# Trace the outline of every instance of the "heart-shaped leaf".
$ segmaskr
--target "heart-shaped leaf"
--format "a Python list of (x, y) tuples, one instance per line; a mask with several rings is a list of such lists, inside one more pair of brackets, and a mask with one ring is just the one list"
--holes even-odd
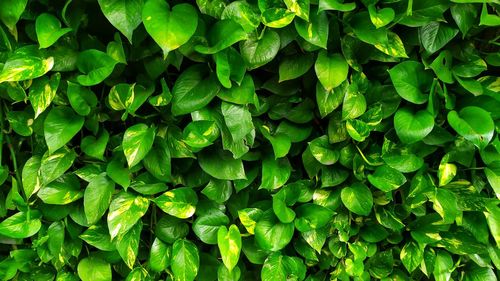
[(192, 5), (185, 3), (176, 5), (170, 10), (169, 4), (163, 0), (147, 0), (142, 10), (142, 20), (146, 29), (149, 34), (160, 47), (163, 52), (164, 58), (166, 58), (168, 53), (178, 48), (187, 42), (194, 34), (198, 25), (198, 16), (197, 12)]

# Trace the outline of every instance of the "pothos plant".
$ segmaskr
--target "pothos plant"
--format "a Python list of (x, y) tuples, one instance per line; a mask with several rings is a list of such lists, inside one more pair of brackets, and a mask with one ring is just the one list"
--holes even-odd
[(187, 1), (141, 0), (0, 0), (0, 8), (0, 276), (0, 280), (70, 280), (97, 281), (120, 280), (310, 280), (497, 280), (500, 266), (500, 141), (498, 136), (500, 120), (500, 1), (494, 0), (208, 0)]

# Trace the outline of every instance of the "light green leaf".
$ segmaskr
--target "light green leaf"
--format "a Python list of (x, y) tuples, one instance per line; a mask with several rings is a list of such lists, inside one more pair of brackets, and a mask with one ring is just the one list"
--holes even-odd
[[(43, 51), (39, 50), (37, 46), (31, 45), (16, 49), (3, 65), (3, 67), (0, 73), (0, 83), (8, 81), (22, 81), (41, 77), (51, 70), (54, 66), (54, 58), (46, 55)], [(1, 1), (2, 5), (7, 2)]]
[(46, 185), (51, 182), (58, 178), (62, 175), (71, 167), (77, 156), (74, 150), (70, 149), (66, 147), (64, 147), (51, 154), (50, 155), (47, 151), (43, 156), (41, 160), (40, 171), (41, 180), (43, 185)]
[(125, 132), (122, 143), (123, 150), (127, 160), (128, 166), (132, 167), (138, 164), (148, 153), (151, 149), (155, 138), (156, 130), (155, 126), (149, 128), (146, 124), (139, 123), (128, 128)]
[(464, 107), (458, 112), (453, 110), (449, 112), (447, 118), (450, 125), (455, 131), (480, 149), (484, 149), (492, 139), (493, 137), (495, 126), (489, 113), (480, 107), (472, 106)]
[(111, 239), (124, 234), (135, 225), (138, 220), (145, 214), (149, 206), (149, 200), (143, 197), (130, 194), (131, 193), (121, 192), (113, 200), (110, 205), (107, 218), (107, 222), (111, 238)]
[(172, 247), (172, 265), (171, 267), (176, 280), (181, 281), (193, 281), (198, 274), (200, 263), (200, 261), (198, 249), (195, 244), (188, 240), (184, 239), (179, 240), (175, 241)]
[(108, 262), (98, 257), (91, 256), (84, 258), (79, 262), (77, 267), (78, 275), (82, 281), (112, 281), (112, 273), (111, 266)]
[(319, 52), (318, 57), (315, 64), (315, 71), (319, 81), (328, 92), (342, 84), (347, 78), (349, 67), (346, 61), (342, 55), (337, 53), (329, 54), (323, 50)]
[(362, 216), (366, 216), (370, 214), (373, 204), (373, 197), (371, 192), (369, 188), (365, 184), (357, 182), (349, 186), (342, 189), (341, 195), (341, 199), (346, 208), (352, 212), (358, 215)]
[(261, 183), (259, 188), (271, 190), (279, 188), (285, 184), (288, 180), (291, 174), (292, 170), (289, 160), (285, 157), (277, 159), (268, 154), (265, 157), (262, 162), (262, 178)]
[(150, 249), (149, 258), (149, 265), (151, 269), (156, 272), (162, 272), (167, 269), (171, 262), (172, 250), (170, 245), (168, 245), (156, 237)]
[(20, 18), (26, 7), (29, 0), (2, 0), (0, 3), (0, 20), (11, 30), (15, 30), (16, 24)]
[(56, 73), (49, 80), (48, 77), (44, 76), (34, 80), (29, 90), (29, 99), (35, 113), (35, 119), (43, 112), (47, 109), (56, 95), (57, 89), (58, 89), (61, 77), (60, 73)]
[(98, 50), (93, 49), (89, 49), (79, 53), (76, 64), (79, 71), (84, 74), (77, 76), (77, 80), (81, 85), (86, 86), (93, 86), (98, 84), (102, 82), (111, 75), (117, 62), (107, 54)]
[(385, 192), (389, 192), (398, 188), (407, 182), (406, 177), (402, 173), (395, 169), (394, 169), (387, 165), (384, 165), (377, 167), (374, 173), (367, 176), (368, 181), (374, 186), (379, 189)]
[(166, 58), (168, 53), (178, 48), (189, 41), (195, 32), (198, 25), (198, 14), (192, 5), (185, 3), (175, 5), (171, 10), (168, 3), (163, 0), (147, 0), (142, 11), (142, 19), (147, 32), (162, 49), (164, 58)]
[(116, 248), (118, 252), (122, 259), (131, 270), (134, 266), (138, 253), (141, 234), (143, 224), (142, 221), (138, 221), (133, 227), (124, 234), (117, 236), (115, 242)]
[(71, 28), (61, 28), (61, 24), (59, 20), (54, 16), (47, 13), (43, 13), (38, 16), (36, 20), (35, 25), (36, 33), (40, 48), (47, 48), (51, 46), (61, 37), (71, 31)]
[(305, 74), (312, 66), (314, 63), (314, 56), (311, 52), (306, 54), (303, 54), (285, 57), (281, 62), (279, 66), (279, 83), (285, 81), (298, 78)]
[(187, 187), (177, 188), (166, 192), (154, 199), (154, 201), (158, 207), (166, 213), (173, 216), (183, 219), (189, 218), (195, 213), (196, 209), (196, 205), (198, 201), (198, 198), (196, 194), (192, 189)]
[(407, 270), (411, 273), (422, 263), (423, 259), (423, 251), (421, 247), (416, 243), (412, 241), (405, 244), (400, 253), (400, 258), (403, 264)]
[(258, 246), (262, 249), (272, 251), (278, 251), (282, 249), (288, 245), (292, 239), (294, 231), (294, 227), (293, 223), (281, 223), (278, 219), (274, 214), (272, 210), (268, 210), (263, 214), (257, 222), (255, 229), (255, 240)]
[(242, 246), (241, 234), (237, 226), (233, 224), (229, 227), (229, 231), (225, 226), (221, 226), (218, 230), (217, 239), (218, 246), (222, 257), (223, 262), (227, 269), (231, 272), (237, 264), (238, 262)]
[(12, 238), (19, 239), (26, 238), (30, 237), (34, 235), (39, 231), (41, 227), (41, 223), (40, 218), (41, 214), (35, 210), (28, 214), (24, 212), (19, 212), (7, 218), (0, 223), (0, 235)]
[(75, 201), (83, 197), (84, 194), (79, 185), (78, 179), (75, 175), (71, 174), (67, 174), (44, 186), (39, 190), (37, 194), (40, 199), (46, 204), (59, 205), (66, 205)]

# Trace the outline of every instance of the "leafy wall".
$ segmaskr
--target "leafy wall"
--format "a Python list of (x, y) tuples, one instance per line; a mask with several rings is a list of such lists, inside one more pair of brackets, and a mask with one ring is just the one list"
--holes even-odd
[(171, 1), (161, 0), (0, 0), (0, 280), (12, 280), (272, 280), (497, 280), (500, 266), (500, 146), (499, 133), (500, 107), (499, 0), (242, 0), (230, 2), (225, 0)]

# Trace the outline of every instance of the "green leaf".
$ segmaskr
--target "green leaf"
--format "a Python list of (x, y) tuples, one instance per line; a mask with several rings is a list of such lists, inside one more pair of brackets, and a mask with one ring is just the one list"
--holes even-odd
[(472, 4), (456, 4), (452, 5), (450, 9), (452, 17), (460, 30), (462, 34), (462, 39), (466, 36), (468, 32), (474, 25), (477, 19), (479, 13), (477, 8)]
[(98, 84), (102, 82), (111, 75), (113, 71), (115, 66), (118, 62), (105, 53), (98, 50), (93, 49), (89, 49), (79, 53), (77, 60), (76, 65), (81, 73), (84, 74), (77, 76), (77, 81), (83, 86), (93, 86)]
[(57, 90), (59, 86), (61, 77), (60, 73), (56, 73), (49, 79), (48, 77), (44, 76), (34, 80), (30, 88), (29, 95), (29, 99), (35, 113), (35, 119), (48, 108), (54, 98), (55, 98)]
[(241, 56), (235, 49), (230, 47), (219, 52), (214, 55), (214, 60), (216, 64), (216, 72), (219, 82), (226, 88), (231, 88), (232, 84), (231, 79), (237, 84), (241, 83), (245, 75), (246, 68), (244, 64), (243, 60)]
[(364, 95), (358, 91), (353, 86), (349, 86), (343, 100), (342, 109), (342, 120), (350, 119), (354, 119), (362, 115), (366, 111), (367, 107), (366, 99)]
[(144, 4), (142, 0), (98, 0), (101, 10), (105, 16), (115, 28), (117, 28), (132, 44), (132, 39), (133, 31), (142, 23), (141, 13)]
[(274, 252), (267, 257), (264, 263), (261, 273), (261, 279), (264, 281), (271, 281), (275, 280), (284, 281), (289, 280), (290, 277), (296, 280), (304, 280), (306, 273), (306, 267), (301, 260), (297, 257), (293, 257), (281, 255), (279, 252)]
[(259, 26), (260, 22), (260, 12), (256, 7), (251, 4), (244, 1), (235, 1), (227, 5), (221, 15), (221, 19), (231, 19), (236, 22), (240, 24), (246, 32), (250, 32), (255, 30)]
[(39, 15), (36, 19), (35, 27), (36, 31), (37, 38), (40, 46), (40, 48), (47, 48), (51, 46), (61, 37), (71, 31), (71, 28), (61, 28), (61, 24), (59, 20), (54, 16), (48, 13), (44, 13)]
[(25, 193), (28, 199), (33, 195), (40, 189), (42, 185), (42, 181), (41, 176), (39, 173), (42, 158), (38, 155), (34, 155), (28, 159), (24, 165), (22, 172), (22, 185)]
[(345, 95), (347, 91), (348, 85), (347, 81), (344, 81), (341, 85), (335, 88), (330, 91), (327, 91), (322, 84), (318, 82), (316, 85), (316, 99), (321, 117), (324, 118), (331, 113), (341, 105), (344, 99)]
[(122, 259), (129, 268), (133, 269), (138, 253), (140, 240), (141, 236), (142, 226), (142, 221), (138, 221), (131, 229), (124, 234), (116, 237), (115, 244), (118, 252)]
[(434, 119), (432, 115), (426, 110), (421, 110), (414, 113), (410, 108), (406, 107), (398, 110), (394, 116), (394, 127), (398, 136), (402, 142), (407, 144), (414, 143), (423, 139), (431, 132), (434, 126)]
[(406, 177), (402, 173), (395, 169), (394, 169), (387, 165), (384, 165), (377, 167), (374, 173), (367, 176), (368, 181), (374, 186), (381, 190), (385, 192), (389, 192), (398, 188), (407, 182)]
[(57, 150), (62, 147), (66, 144), (80, 131), (82, 127), (84, 122), (84, 118), (75, 114), (71, 108), (64, 106), (60, 106), (52, 109), (49, 113), (44, 122), (44, 134), (47, 145), (49, 150), (49, 154), (53, 154)]
[(87, 136), (82, 139), (80, 147), (82, 151), (83, 152), (87, 155), (94, 158), (101, 160), (104, 160), (104, 155), (109, 139), (109, 132), (104, 129), (101, 133), (98, 138), (97, 138), (93, 136)]
[(203, 148), (212, 145), (214, 141), (218, 138), (220, 134), (217, 125), (214, 121), (204, 120), (198, 120), (190, 123), (184, 128), (183, 137), (183, 141), (188, 145), (194, 148)]
[(263, 214), (257, 222), (255, 229), (255, 240), (258, 246), (265, 250), (274, 251), (278, 251), (282, 249), (287, 246), (292, 239), (294, 231), (294, 227), (293, 223), (281, 223), (278, 219), (274, 214), (271, 209)]
[(442, 48), (456, 36), (458, 32), (458, 29), (455, 29), (445, 24), (437, 22), (433, 22), (421, 27), (419, 30), (419, 36), (422, 44), (425, 49), (431, 54), (436, 52)]
[(297, 16), (301, 18), (306, 21), (309, 21), (310, 0), (301, 0), (297, 1), (289, 0), (284, 0), (285, 5), (287, 6), (288, 10), (294, 12), (296, 16)]
[(437, 188), (435, 194), (434, 202), (433, 207), (436, 212), (442, 217), (444, 222), (448, 223), (452, 223), (461, 213), (458, 206), (457, 202), (458, 198), (453, 192), (446, 189), (441, 188)]
[(400, 258), (403, 264), (408, 271), (410, 273), (411, 273), (422, 263), (423, 259), (423, 251), (421, 247), (416, 243), (412, 241), (405, 244), (400, 253)]
[(360, 182), (356, 182), (349, 186), (342, 189), (341, 196), (341, 200), (348, 210), (358, 215), (362, 216), (366, 216), (370, 214), (373, 204), (373, 199), (372, 194), (370, 190), (367, 186)]
[(29, 0), (5, 0), (0, 3), (0, 20), (11, 30), (15, 30), (16, 24), (20, 18), (26, 7)]
[(440, 250), (437, 251), (437, 252), (433, 273), (433, 275), (436, 281), (445, 281), (450, 280), (453, 269), (454, 264), (453, 260), (451, 256), (448, 252)]
[(107, 222), (111, 238), (113, 239), (124, 234), (134, 226), (137, 222), (147, 211), (149, 206), (149, 200), (143, 197), (130, 194), (131, 193), (121, 192), (113, 200), (110, 205), (107, 218)]
[(403, 99), (415, 104), (424, 104), (428, 99), (428, 95), (426, 95), (427, 90), (429, 90), (432, 83), (432, 75), (424, 69), (424, 67), (421, 63), (414, 61), (405, 61), (397, 65), (389, 70), (390, 77), (397, 92)]
[[(0, 73), (0, 83), (8, 81), (22, 81), (41, 77), (51, 70), (54, 66), (54, 57), (46, 56), (46, 54), (39, 50), (37, 46), (31, 45), (16, 49), (12, 55), (5, 62)], [(7, 2), (2, 1), (2, 5)]]
[(61, 205), (65, 205), (73, 202), (83, 197), (84, 195), (83, 191), (80, 188), (78, 180), (73, 174), (67, 174), (48, 184), (43, 186), (37, 193), (38, 197), (46, 204)]
[(328, 141), (328, 136), (324, 135), (313, 140), (309, 144), (309, 148), (312, 154), (317, 161), (324, 165), (332, 165), (337, 162), (340, 156), (339, 151), (334, 148)]
[(198, 200), (196, 193), (190, 188), (185, 187), (183, 188), (176, 188), (172, 190), (166, 192), (154, 199), (155, 204), (163, 211), (168, 214), (179, 218), (184, 219), (191, 217), (195, 213)]
[(330, 55), (325, 51), (323, 50), (319, 52), (318, 57), (315, 64), (315, 71), (319, 81), (328, 92), (342, 84), (347, 78), (349, 67), (345, 59), (341, 54), (335, 53)]
[(37, 210), (29, 214), (24, 212), (19, 212), (7, 218), (0, 223), (0, 235), (8, 237), (17, 239), (26, 238), (30, 237), (36, 234), (40, 229), (42, 224), (39, 218), (40, 214)]
[(84, 206), (85, 214), (87, 221), (90, 225), (94, 224), (101, 219), (104, 214), (108, 208), (111, 202), (112, 196), (115, 190), (115, 184), (104, 174), (100, 174), (92, 179), (87, 186), (84, 193)]
[(151, 269), (156, 272), (161, 272), (167, 269), (171, 264), (172, 252), (171, 246), (163, 242), (156, 237), (151, 247), (151, 250), (149, 254), (149, 265)]
[(148, 153), (152, 148), (155, 137), (156, 131), (156, 127), (149, 127), (145, 124), (139, 123), (128, 128), (125, 132), (122, 143), (123, 150), (126, 157), (129, 168), (134, 166), (138, 164)]
[(242, 244), (240, 232), (237, 226), (233, 224), (229, 227), (229, 231), (225, 226), (221, 226), (218, 230), (217, 237), (217, 242), (222, 258), (223, 262), (227, 269), (231, 272), (237, 264), (238, 262), (242, 246)]
[(334, 212), (328, 208), (315, 204), (305, 204), (295, 209), (297, 216), (294, 222), (297, 229), (301, 232), (307, 232), (316, 229), (320, 229), (326, 225), (332, 220)]
[(271, 190), (279, 188), (285, 184), (288, 180), (291, 174), (292, 170), (289, 160), (285, 157), (276, 159), (270, 155), (266, 155), (262, 162), (262, 180), (259, 188)]
[(73, 109), (80, 115), (85, 116), (89, 115), (91, 111), (97, 106), (98, 101), (96, 95), (90, 90), (79, 85), (75, 83), (68, 82), (68, 86), (67, 93), (70, 104)]
[(243, 139), (247, 135), (254, 130), (254, 126), (252, 121), (252, 117), (247, 107), (241, 105), (237, 105), (225, 102), (221, 102), (221, 111), (224, 118), (225, 123), (234, 141)]
[(380, 28), (387, 25), (394, 20), (395, 16), (395, 11), (391, 8), (384, 8), (377, 10), (376, 9), (374, 4), (372, 4), (368, 6), (368, 8), (369, 13), (371, 22), (375, 25), (376, 28)]
[(200, 262), (199, 254), (198, 249), (195, 244), (188, 240), (182, 239), (175, 241), (172, 247), (172, 270), (176, 280), (183, 281), (191, 281), (195, 279), (198, 273)]
[(453, 129), (467, 140), (471, 142), (480, 149), (484, 149), (486, 147), (493, 137), (494, 129), (494, 123), (489, 113), (483, 109), (475, 106), (469, 106), (464, 108), (463, 108), (458, 112), (453, 110), (449, 112), (447, 118), (448, 122)]
[(175, 115), (183, 115), (202, 108), (208, 104), (219, 92), (221, 88), (220, 84), (218, 82), (216, 75), (212, 74), (202, 65), (194, 65), (183, 72), (177, 79), (172, 91), (173, 98), (172, 101), (172, 113)]
[(270, 8), (262, 12), (262, 23), (267, 26), (271, 28), (282, 28), (290, 24), (293, 20), (296, 14), (283, 8)]
[(279, 81), (280, 83), (284, 81), (295, 79), (303, 75), (311, 68), (314, 63), (314, 55), (310, 53), (306, 54), (291, 56), (287, 57), (282, 60), (279, 66)]
[(280, 48), (280, 38), (277, 32), (270, 29), (266, 29), (261, 36), (250, 36), (247, 40), (240, 42), (240, 49), (241, 55), (247, 66), (249, 70), (255, 69), (267, 64), (275, 58)]
[(162, 0), (147, 0), (142, 10), (142, 20), (148, 33), (160, 47), (162, 49), (164, 58), (166, 58), (168, 53), (178, 48), (187, 42), (194, 34), (198, 25), (198, 14), (192, 5), (185, 3), (175, 5), (171, 10), (169, 4)]
[(66, 147), (64, 147), (51, 154), (46, 152), (43, 156), (41, 160), (40, 167), (40, 175), (43, 185), (46, 185), (63, 175), (72, 165), (75, 160), (77, 156), (74, 150), (70, 149)]
[(199, 164), (202, 169), (208, 174), (215, 178), (223, 180), (229, 180), (246, 179), (243, 163), (241, 159), (234, 159), (230, 153), (226, 151), (222, 150), (210, 149), (206, 149), (201, 151), (199, 155)]
[(223, 213), (219, 211), (212, 211), (197, 217), (193, 224), (193, 230), (196, 235), (203, 243), (213, 245), (217, 244), (217, 235), (218, 229), (222, 226), (229, 224), (229, 218)]
[(111, 242), (111, 238), (106, 224), (99, 223), (91, 226), (81, 234), (80, 233), (79, 237), (88, 244), (100, 250), (105, 251), (112, 251), (116, 250), (115, 245)]
[(104, 260), (98, 257), (92, 256), (84, 258), (78, 263), (77, 271), (78, 269), (78, 275), (82, 281), (112, 281), (112, 276), (111, 265)]
[(325, 49), (327, 48), (327, 42), (329, 34), (329, 25), (328, 18), (326, 12), (320, 11), (316, 11), (316, 9), (312, 9), (308, 21), (303, 19), (298, 19), (294, 21), (295, 27), (297, 32), (303, 39), (312, 44)]
[(200, 45), (195, 46), (195, 50), (203, 54), (214, 54), (223, 50), (240, 41), (247, 39), (247, 34), (244, 30), (239, 24), (232, 20), (222, 20), (215, 23), (211, 28), (207, 35), (208, 46)]
[(318, 11), (333, 10), (341, 11), (344, 12), (348, 12), (352, 11), (356, 8), (356, 4), (355, 2), (349, 3), (343, 3), (343, 1), (339, 0), (320, 0), (319, 2), (319, 6)]

